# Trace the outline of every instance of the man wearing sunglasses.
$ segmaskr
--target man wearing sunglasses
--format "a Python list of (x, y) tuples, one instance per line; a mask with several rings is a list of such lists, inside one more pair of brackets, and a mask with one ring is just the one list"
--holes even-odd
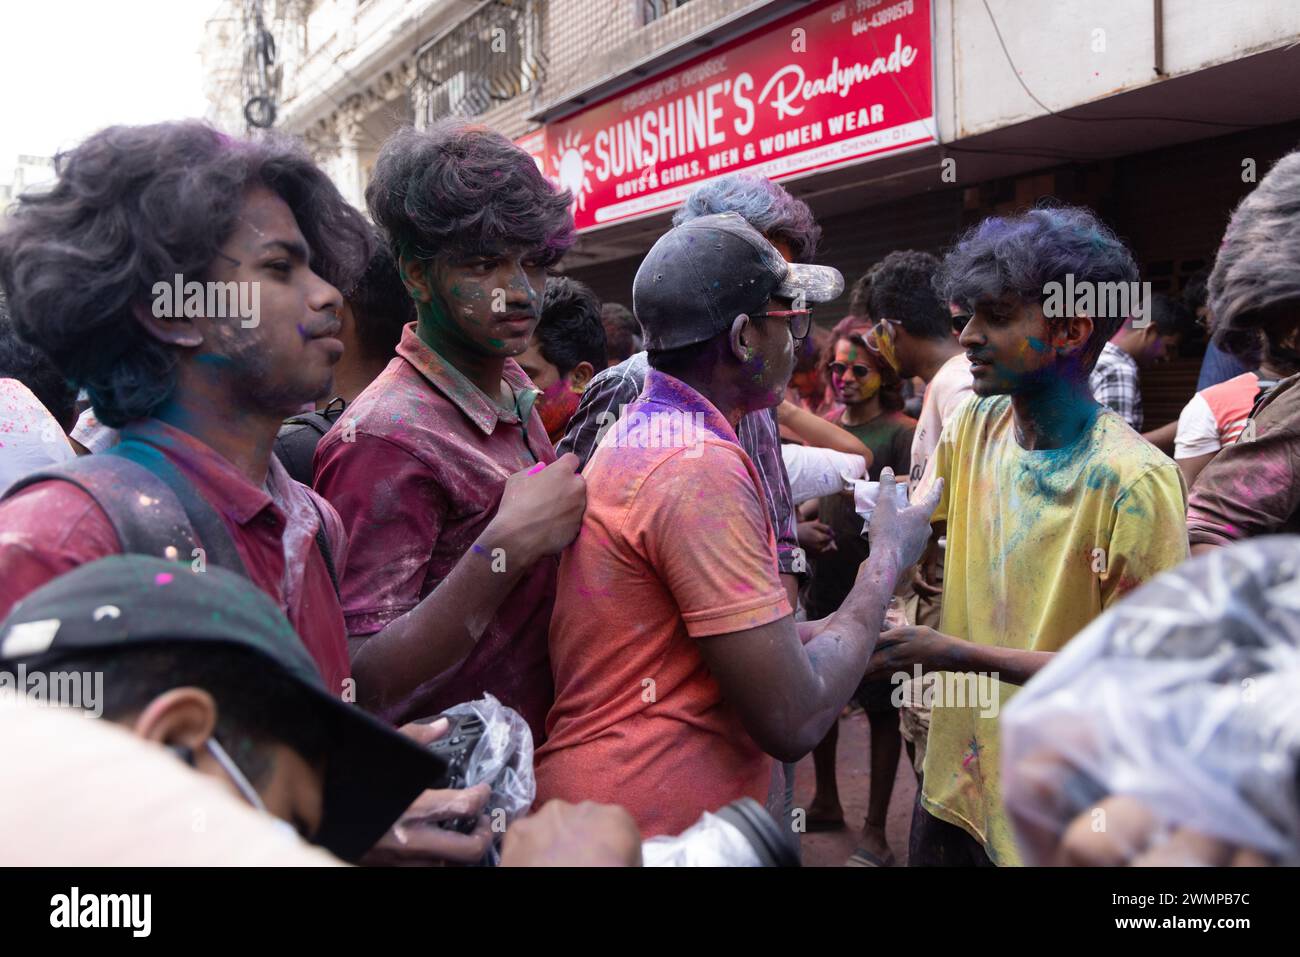
[(784, 796), (771, 793), (771, 756), (797, 761), (820, 740), (854, 690), (874, 643), (897, 575), (920, 554), (935, 496), (911, 509), (877, 508), (871, 557), (841, 609), (823, 621), (796, 625), (778, 573), (775, 539), (755, 466), (739, 445), (734, 429), (743, 415), (778, 404), (794, 365), (794, 337), (809, 331), (807, 305), (838, 297), (843, 280), (834, 269), (787, 262), (752, 226), (733, 212), (693, 219), (662, 236), (644, 260), (634, 281), (634, 309), (646, 333), (649, 367), (641, 397), (603, 437), (586, 468), (588, 504), (580, 534), (562, 558), (549, 644), (557, 697), (547, 720), (547, 743), (536, 753), (538, 799), (616, 801), (634, 816), (644, 837), (681, 832), (700, 816), (747, 794), (777, 810)]

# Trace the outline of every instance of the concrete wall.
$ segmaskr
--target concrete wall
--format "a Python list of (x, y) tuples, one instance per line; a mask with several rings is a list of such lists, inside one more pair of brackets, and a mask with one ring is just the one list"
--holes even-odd
[[(946, 141), (1020, 122), (1045, 114), (1017, 81), (1017, 73), (1037, 98), (1054, 112), (1161, 81), (1155, 70), (1153, 0), (989, 0), (987, 11), (982, 0), (936, 0), (935, 19), (938, 45), (951, 53), (941, 57), (937, 91), (941, 138)], [(1300, 40), (1300, 4), (1290, 0), (1255, 0), (1227, 3), (1216, 0), (1164, 0), (1164, 66), (1168, 75), (1177, 76)], [(1012, 71), (989, 16), (990, 10), (1017, 70)]]

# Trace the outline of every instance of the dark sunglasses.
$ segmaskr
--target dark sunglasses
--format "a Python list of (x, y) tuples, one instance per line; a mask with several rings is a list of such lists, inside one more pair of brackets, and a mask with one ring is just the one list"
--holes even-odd
[(810, 331), (812, 320), (812, 309), (793, 309), (789, 310), (772, 311), (753, 314), (750, 318), (771, 318), (789, 320), (792, 337), (796, 340), (801, 340), (807, 337)]
[(836, 377), (842, 377), (847, 370), (851, 368), (856, 379), (863, 379), (870, 375), (874, 370), (869, 366), (861, 364), (846, 365), (845, 363), (836, 361), (829, 364), (828, 368), (832, 375)]

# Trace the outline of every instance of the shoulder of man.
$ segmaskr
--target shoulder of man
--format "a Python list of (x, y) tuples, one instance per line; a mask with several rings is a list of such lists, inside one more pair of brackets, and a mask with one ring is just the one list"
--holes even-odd
[(393, 375), (380, 391), (370, 386), (349, 405), (317, 443), (318, 450), (356, 444), (359, 437), (380, 439), (414, 454), (421, 452), (428, 437), (439, 434), (439, 430), (433, 427), (441, 414), (440, 409), (451, 402), (412, 369), (412, 376)]
[(1169, 481), (1175, 484), (1182, 482), (1182, 472), (1172, 459), (1130, 428), (1122, 415), (1103, 405), (1099, 411), (1093, 434), (1093, 454), (1106, 469), (1113, 472), (1120, 488), (1126, 490), (1139, 481), (1148, 480)]
[(638, 525), (650, 523), (670, 535), (691, 534), (702, 527), (696, 519), (702, 502), (710, 501), (709, 511), (713, 520), (729, 521), (721, 516), (751, 515), (757, 527), (767, 522), (756, 467), (740, 447), (732, 441), (710, 435), (691, 446), (645, 451), (657, 454), (646, 460), (642, 473), (634, 481), (625, 500), (627, 519)]
[(112, 522), (91, 495), (69, 482), (52, 480), (37, 483), (0, 502), (0, 526), (5, 532), (0, 538), (0, 618), (4, 617), (18, 600), (55, 577), (96, 559), (121, 553), (121, 546)]
[(648, 366), (644, 353), (640, 353), (602, 371), (592, 378), (583, 393), (584, 398), (598, 396), (605, 399), (616, 398), (624, 404), (629, 404), (634, 401), (643, 388)]
[(1003, 417), (1011, 414), (1010, 397), (1005, 395), (979, 396), (972, 392), (968, 400), (960, 404), (954, 412), (952, 418), (944, 424), (943, 437), (956, 442), (961, 432), (973, 429), (978, 429), (987, 424), (996, 422)]

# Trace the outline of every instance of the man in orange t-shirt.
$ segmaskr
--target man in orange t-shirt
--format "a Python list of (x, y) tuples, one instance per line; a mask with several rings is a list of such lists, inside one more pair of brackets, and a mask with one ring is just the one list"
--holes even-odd
[(790, 305), (834, 299), (843, 283), (834, 269), (787, 263), (765, 239), (735, 213), (696, 218), (666, 233), (645, 258), (634, 283), (634, 309), (645, 330), (650, 368), (641, 397), (607, 433), (587, 465), (588, 502), (581, 532), (562, 559), (549, 643), (557, 697), (547, 720), (547, 742), (537, 753), (538, 802), (557, 798), (619, 803), (635, 817), (644, 837), (682, 832), (705, 813), (744, 796), (768, 799), (772, 756), (797, 761), (820, 740), (858, 684), (899, 572), (919, 556), (936, 498), (897, 512), (892, 494), (872, 519), (873, 553), (842, 608), (824, 621), (795, 624), (778, 573), (775, 542), (756, 469), (733, 432), (742, 414), (778, 404), (793, 367), (795, 339), (808, 335), (810, 312)]

